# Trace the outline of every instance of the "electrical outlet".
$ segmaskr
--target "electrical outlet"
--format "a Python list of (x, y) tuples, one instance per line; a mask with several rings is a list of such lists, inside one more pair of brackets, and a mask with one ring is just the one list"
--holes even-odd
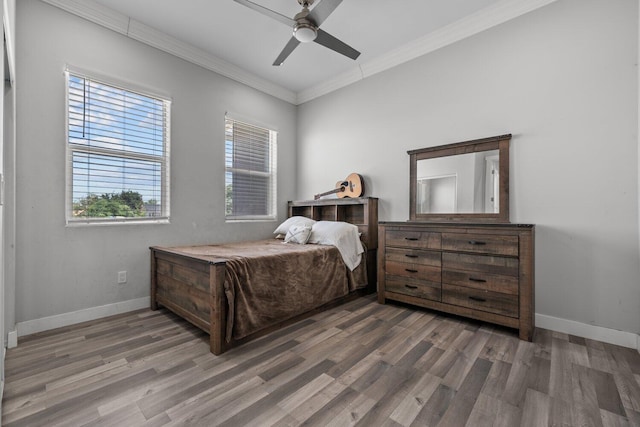
[(118, 284), (125, 284), (127, 281), (127, 271), (122, 271), (118, 272)]

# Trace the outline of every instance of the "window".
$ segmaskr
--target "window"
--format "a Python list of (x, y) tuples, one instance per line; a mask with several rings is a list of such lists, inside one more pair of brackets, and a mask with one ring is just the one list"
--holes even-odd
[(277, 132), (272, 130), (237, 121), (226, 117), (225, 122), (225, 175), (226, 197), (226, 216), (227, 220), (276, 219), (276, 162)]
[(155, 221), (169, 221), (169, 129), (170, 101), (105, 83), (68, 70), (67, 81), (67, 223), (101, 223)]

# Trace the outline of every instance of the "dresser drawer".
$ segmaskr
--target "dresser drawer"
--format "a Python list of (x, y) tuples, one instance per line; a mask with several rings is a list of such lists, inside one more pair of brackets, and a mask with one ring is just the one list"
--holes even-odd
[(519, 241), (518, 236), (508, 235), (488, 235), (460, 233), (442, 233), (442, 249), (445, 250), (470, 252), (510, 256), (518, 256), (519, 246)]
[(518, 295), (519, 291), (519, 282), (518, 277), (512, 276), (499, 275), (481, 272), (445, 270), (444, 270), (442, 272), (442, 283), (447, 284), (472, 288), (514, 295)]
[(518, 301), (518, 295), (513, 295), (476, 289), (446, 284), (442, 284), (442, 302), (453, 305), (460, 306), (515, 318), (519, 316)]
[(437, 251), (428, 251), (411, 249), (401, 248), (387, 248), (385, 255), (385, 261), (392, 261), (414, 264), (431, 265), (429, 266), (440, 267), (441, 265), (441, 252)]
[(391, 292), (437, 301), (441, 301), (441, 286), (439, 282), (434, 282), (423, 280), (417, 280), (413, 279), (387, 275), (385, 288), (386, 292)]
[(519, 273), (519, 260), (516, 258), (486, 255), (478, 255), (459, 253), (445, 253), (442, 254), (442, 266), (443, 270), (461, 270), (481, 273), (485, 273), (518, 277)]
[(385, 236), (387, 246), (423, 249), (441, 249), (441, 234), (432, 232), (403, 230), (387, 230)]
[(389, 275), (399, 276), (413, 278), (419, 280), (424, 280), (441, 283), (441, 268), (438, 266), (433, 266), (418, 264), (403, 263), (394, 261), (385, 261), (385, 272)]

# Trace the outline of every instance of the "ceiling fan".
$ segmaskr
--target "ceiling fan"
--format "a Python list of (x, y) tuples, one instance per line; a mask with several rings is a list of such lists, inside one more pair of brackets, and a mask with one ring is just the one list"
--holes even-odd
[(320, 26), (343, 0), (321, 0), (310, 12), (308, 7), (313, 4), (315, 0), (297, 0), (299, 4), (303, 7), (302, 11), (296, 14), (293, 19), (248, 0), (234, 0), (241, 4), (293, 28), (293, 35), (282, 51), (273, 63), (274, 66), (280, 66), (285, 60), (300, 43), (307, 43), (313, 41), (350, 58), (355, 60), (360, 54), (358, 51), (326, 32), (319, 28)]

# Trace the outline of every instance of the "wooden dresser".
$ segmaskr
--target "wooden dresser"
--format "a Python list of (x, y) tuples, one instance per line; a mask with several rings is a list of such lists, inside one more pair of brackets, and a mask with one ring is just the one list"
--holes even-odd
[(531, 341), (534, 333), (534, 226), (522, 224), (427, 223), (423, 222), (380, 222), (378, 252), (378, 302), (392, 300), (459, 315), (518, 329), (520, 339)]

